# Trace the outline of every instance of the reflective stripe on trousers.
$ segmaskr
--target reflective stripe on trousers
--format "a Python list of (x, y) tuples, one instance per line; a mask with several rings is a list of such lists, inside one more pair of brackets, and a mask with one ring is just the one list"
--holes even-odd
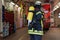
[(43, 31), (39, 31), (35, 30), (36, 31), (30, 30), (28, 30), (28, 33), (31, 34), (42, 35), (43, 35)]

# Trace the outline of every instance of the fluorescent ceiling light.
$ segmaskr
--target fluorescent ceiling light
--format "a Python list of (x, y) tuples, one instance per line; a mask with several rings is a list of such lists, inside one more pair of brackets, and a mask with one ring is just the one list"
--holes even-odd
[(60, 17), (60, 12), (59, 15)]
[(55, 6), (54, 7), (53, 11), (57, 10), (60, 6), (60, 2)]
[(60, 16), (57, 17), (60, 18)]

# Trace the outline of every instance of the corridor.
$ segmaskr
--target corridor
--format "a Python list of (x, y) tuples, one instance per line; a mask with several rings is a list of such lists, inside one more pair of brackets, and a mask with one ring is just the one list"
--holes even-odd
[[(27, 26), (30, 19), (28, 20), (27, 18), (30, 18), (28, 17), (28, 14), (32, 14), (30, 16), (31, 17), (31, 20), (34, 20), (33, 17), (35, 14), (38, 14), (38, 13), (41, 14), (38, 12), (35, 13), (36, 10), (38, 11), (38, 9), (39, 9), (39, 11), (42, 11), (42, 13), (44, 13), (43, 18), (42, 18), (43, 20), (42, 21), (44, 22), (42, 24), (45, 24), (43, 25), (45, 30), (43, 32), (45, 32), (45, 34), (42, 36), (42, 40), (60, 40), (60, 0), (40, 0), (41, 2), (39, 3), (39, 2), (36, 2), (40, 4), (39, 6), (39, 8), (37, 6), (35, 2), (38, 0), (4, 0), (2, 1), (2, 0), (0, 0), (0, 4), (2, 6), (2, 8), (0, 7), (0, 12), (1, 14), (0, 14), (0, 35), (1, 37), (0, 37), (0, 40), (30, 40), (30, 38), (28, 34), (28, 27)], [(39, 19), (39, 20), (37, 20), (37, 22), (35, 21), (34, 22), (36, 22), (38, 24), (41, 20), (39, 19), (39, 17), (37, 17), (37, 15), (36, 15), (36, 18), (35, 19)], [(35, 26), (32, 26), (32, 29), (35, 28)], [(33, 6), (34, 8), (32, 8), (30, 6)], [(52, 10), (54, 13), (51, 13)], [(35, 5), (37, 8), (35, 8)], [(32, 11), (30, 9), (33, 9)], [(39, 29), (39, 31), (42, 31)], [(3, 3), (1, 4), (1, 2)], [(41, 9), (39, 9), (41, 7)], [(40, 25), (41, 23), (39, 24)], [(29, 8), (31, 8), (29, 9)], [(38, 30), (36, 29), (36, 30)], [(47, 31), (47, 30), (49, 30)], [(38, 33), (38, 31), (37, 32)], [(40, 3), (41, 3), (41, 4)], [(52, 5), (51, 5), (52, 4)], [(58, 4), (59, 4), (59, 5)], [(34, 11), (33, 10), (34, 10)], [(31, 13), (30, 12), (31, 12)], [(35, 14), (34, 14), (35, 13)], [(34, 14), (34, 15), (33, 14)], [(39, 15), (38, 15), (39, 16)], [(39, 21), (39, 22), (38, 21)], [(38, 22), (38, 23), (37, 22)], [(35, 25), (35, 24), (34, 24)], [(29, 25), (30, 26), (30, 25)], [(40, 27), (40, 26), (39, 27)], [(38, 28), (38, 27), (37, 27)], [(33, 30), (34, 31), (34, 30)], [(33, 38), (33, 37), (32, 37)], [(37, 39), (37, 38), (36, 39)]]

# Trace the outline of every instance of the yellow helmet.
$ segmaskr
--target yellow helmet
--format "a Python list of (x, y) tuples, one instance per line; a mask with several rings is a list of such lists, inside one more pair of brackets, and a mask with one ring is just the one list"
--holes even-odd
[(29, 9), (29, 11), (34, 11), (35, 7), (34, 9), (34, 6), (30, 6)]

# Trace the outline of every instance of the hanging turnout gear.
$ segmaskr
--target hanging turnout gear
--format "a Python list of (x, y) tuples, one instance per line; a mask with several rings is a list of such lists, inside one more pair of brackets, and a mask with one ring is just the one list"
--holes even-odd
[(42, 30), (47, 31), (48, 31), (50, 26), (50, 17), (51, 13), (50, 9), (51, 7), (50, 6), (52, 5), (48, 4), (45, 4), (42, 6), (44, 10), (44, 20), (45, 18), (44, 23), (44, 29)]

